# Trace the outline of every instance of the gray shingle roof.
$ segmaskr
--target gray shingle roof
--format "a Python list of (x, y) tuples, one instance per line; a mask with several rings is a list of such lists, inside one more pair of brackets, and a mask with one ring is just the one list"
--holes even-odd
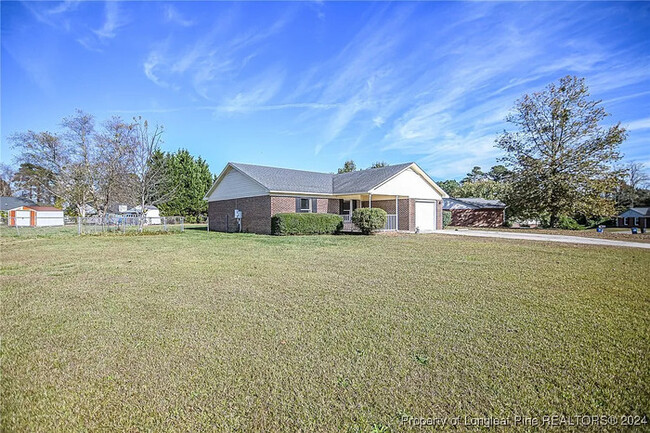
[(32, 200), (15, 197), (6, 196), (2, 196), (0, 199), (0, 210), (5, 211), (16, 208), (22, 206), (32, 206), (37, 204)]
[(289, 191), (293, 192), (332, 193), (332, 182), (333, 174), (306, 171), (273, 167), (236, 163), (229, 163), (234, 167), (255, 180), (266, 188), (272, 191)]
[(635, 208), (630, 208), (626, 211), (619, 215), (619, 217), (632, 217), (637, 215), (638, 214), (642, 216), (650, 216), (650, 207), (633, 207)]
[(333, 180), (333, 192), (337, 194), (354, 193), (366, 192), (397, 174), (413, 163), (404, 163), (402, 164), (392, 165), (384, 167), (369, 169), (334, 175)]
[(237, 163), (229, 164), (255, 180), (266, 188), (272, 191), (303, 192), (330, 194), (340, 194), (366, 192), (397, 174), (413, 163), (407, 163), (378, 168), (363, 170), (340, 174), (333, 174), (289, 169)]
[(479, 198), (444, 198), (443, 201), (443, 209), (449, 209), (453, 205), (454, 201), (466, 204), (476, 208), (477, 209), (495, 208), (499, 209), (507, 207), (504, 203), (498, 200), (491, 200)]

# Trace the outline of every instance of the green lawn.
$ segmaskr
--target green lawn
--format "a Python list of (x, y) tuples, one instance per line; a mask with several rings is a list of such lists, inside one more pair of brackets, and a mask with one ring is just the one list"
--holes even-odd
[(402, 424), (402, 417), (553, 415), (650, 415), (650, 251), (436, 235), (279, 237), (211, 233), (189, 229), (183, 234), (137, 236), (1, 237), (1, 406), (0, 431), (243, 431), (435, 431)]

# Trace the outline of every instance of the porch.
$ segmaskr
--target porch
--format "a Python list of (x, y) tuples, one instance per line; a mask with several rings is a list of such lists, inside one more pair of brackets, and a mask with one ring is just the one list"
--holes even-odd
[[(408, 203), (408, 197), (365, 194), (358, 194), (339, 197), (339, 214), (343, 219), (344, 227), (343, 232), (356, 232), (360, 230), (352, 223), (352, 214), (355, 209), (362, 207), (366, 207), (370, 208), (374, 207), (384, 209), (387, 213), (387, 218), (384, 226), (380, 231), (398, 231), (400, 225), (399, 216), (400, 200), (406, 200)], [(408, 224), (402, 223), (406, 231), (408, 228)], [(406, 203), (402, 203), (403, 207), (408, 205)]]

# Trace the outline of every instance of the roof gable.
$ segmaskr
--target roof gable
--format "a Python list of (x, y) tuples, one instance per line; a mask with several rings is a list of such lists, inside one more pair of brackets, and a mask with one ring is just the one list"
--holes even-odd
[(334, 175), (333, 182), (333, 191), (338, 194), (353, 193), (363, 193), (367, 192), (388, 180), (410, 166), (413, 163), (402, 164), (356, 171)]

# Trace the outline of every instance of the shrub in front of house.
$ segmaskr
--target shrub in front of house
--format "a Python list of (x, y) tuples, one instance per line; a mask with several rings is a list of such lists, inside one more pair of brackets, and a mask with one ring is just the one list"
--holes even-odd
[(360, 229), (363, 234), (369, 234), (384, 227), (387, 218), (387, 214), (383, 209), (375, 208), (358, 208), (353, 211), (352, 218), (352, 222)]
[(443, 211), (442, 215), (443, 217), (442, 221), (443, 225), (443, 228), (448, 226), (451, 224), (452, 220), (452, 215), (451, 211)]
[(271, 218), (272, 234), (277, 235), (300, 235), (323, 234), (335, 234), (341, 231), (343, 227), (343, 219), (338, 215), (330, 214), (308, 213), (278, 213)]

